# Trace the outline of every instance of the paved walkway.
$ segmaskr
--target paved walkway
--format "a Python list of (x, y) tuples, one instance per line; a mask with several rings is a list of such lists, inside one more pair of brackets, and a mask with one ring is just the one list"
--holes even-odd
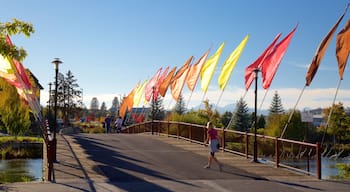
[[(77, 135), (58, 135), (58, 144), (57, 157), (60, 162), (54, 164), (55, 173), (54, 182), (42, 182), (16, 183), (0, 185), (0, 191), (19, 192), (47, 192), (90, 191), (94, 192), (129, 191), (213, 191), (268, 192), (272, 191), (295, 192), (303, 191), (310, 192), (344, 192), (350, 190), (350, 182), (318, 180), (313, 177), (307, 176), (276, 168), (263, 164), (251, 162), (245, 158), (228, 153), (217, 153), (218, 159), (224, 163), (224, 172), (219, 172), (216, 167), (206, 170), (202, 168), (209, 150), (204, 146), (177, 139), (162, 136), (142, 135), (107, 135), (79, 134)], [(165, 167), (157, 157), (165, 159), (174, 166)], [(195, 163), (181, 166), (181, 163), (190, 161)], [(144, 146), (144, 149), (135, 149), (136, 146)], [(149, 150), (158, 147), (159, 151)], [(172, 158), (177, 162), (169, 162)], [(112, 157), (111, 161), (105, 157)], [(124, 176), (119, 179), (118, 174)], [(113, 145), (117, 143), (120, 148)]]

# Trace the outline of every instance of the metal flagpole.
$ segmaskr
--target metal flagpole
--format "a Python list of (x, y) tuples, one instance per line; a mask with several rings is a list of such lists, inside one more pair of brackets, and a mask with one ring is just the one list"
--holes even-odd
[(286, 129), (288, 126), (291, 120), (292, 116), (293, 116), (298, 103), (299, 103), (301, 97), (306, 87), (306, 84), (302, 90), (301, 94), (300, 94), (296, 103), (290, 116), (289, 117), (289, 118), (281, 134), (280, 138), (284, 138), (283, 137), (285, 133)]
[(335, 95), (333, 99), (332, 105), (330, 111), (328, 115), (327, 121), (324, 133), (322, 138), (321, 145), (321, 147), (324, 141), (325, 135), (327, 131), (330, 119), (334, 109), (334, 106), (336, 99), (340, 86), (342, 80), (340, 79), (339, 79)]

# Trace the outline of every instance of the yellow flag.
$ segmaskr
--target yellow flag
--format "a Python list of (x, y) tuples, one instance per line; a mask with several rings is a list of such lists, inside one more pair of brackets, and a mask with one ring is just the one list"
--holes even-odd
[(221, 74), (219, 75), (218, 82), (219, 86), (221, 90), (224, 90), (231, 75), (233, 70), (234, 69), (239, 58), (249, 38), (249, 35), (246, 35), (239, 45), (229, 56), (223, 64)]
[(200, 76), (201, 80), (201, 89), (205, 92), (207, 91), (209, 84), (211, 80), (216, 66), (221, 55), (225, 43), (223, 42), (216, 52), (206, 61), (202, 68)]
[(142, 84), (142, 85), (138, 87), (134, 95), (134, 99), (133, 97), (134, 100), (133, 103), (134, 101), (134, 105), (136, 108), (139, 104), (143, 95), (146, 84), (148, 81), (149, 80), (145, 80)]

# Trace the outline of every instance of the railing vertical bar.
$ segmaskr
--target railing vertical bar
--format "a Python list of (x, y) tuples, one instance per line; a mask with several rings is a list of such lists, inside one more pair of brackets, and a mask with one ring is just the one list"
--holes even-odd
[(245, 133), (245, 142), (246, 146), (245, 151), (246, 157), (248, 160), (249, 156), (249, 137), (247, 133), (247, 130)]
[(275, 139), (275, 156), (276, 166), (278, 169), (280, 161), (280, 157), (278, 156), (280, 156), (279, 151), (279, 141), (277, 136)]
[(321, 170), (321, 148), (320, 143), (317, 142), (316, 145), (316, 175), (318, 179), (321, 179), (321, 173), (322, 175)]

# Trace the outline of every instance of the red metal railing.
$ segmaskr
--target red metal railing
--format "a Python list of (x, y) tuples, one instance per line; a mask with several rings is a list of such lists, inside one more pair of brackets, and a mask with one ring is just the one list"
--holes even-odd
[[(257, 134), (258, 150), (257, 155), (261, 162), (273, 164), (277, 167), (282, 167), (306, 174), (315, 176), (319, 179), (321, 179), (321, 148), (319, 143), (314, 144), (303, 142), (262, 135)], [(206, 138), (206, 126), (194, 124), (169, 121), (150, 121), (131, 125), (122, 131), (125, 133), (140, 133), (149, 132), (157, 134), (167, 135), (169, 137), (174, 137), (203, 145)], [(221, 140), (221, 147), (222, 151), (229, 152), (249, 158), (253, 157), (253, 151), (254, 133), (243, 132), (225, 129), (217, 129)], [(299, 161), (307, 162), (306, 168), (295, 166), (295, 162)], [(315, 170), (311, 171), (310, 166), (310, 162), (315, 162)]]

